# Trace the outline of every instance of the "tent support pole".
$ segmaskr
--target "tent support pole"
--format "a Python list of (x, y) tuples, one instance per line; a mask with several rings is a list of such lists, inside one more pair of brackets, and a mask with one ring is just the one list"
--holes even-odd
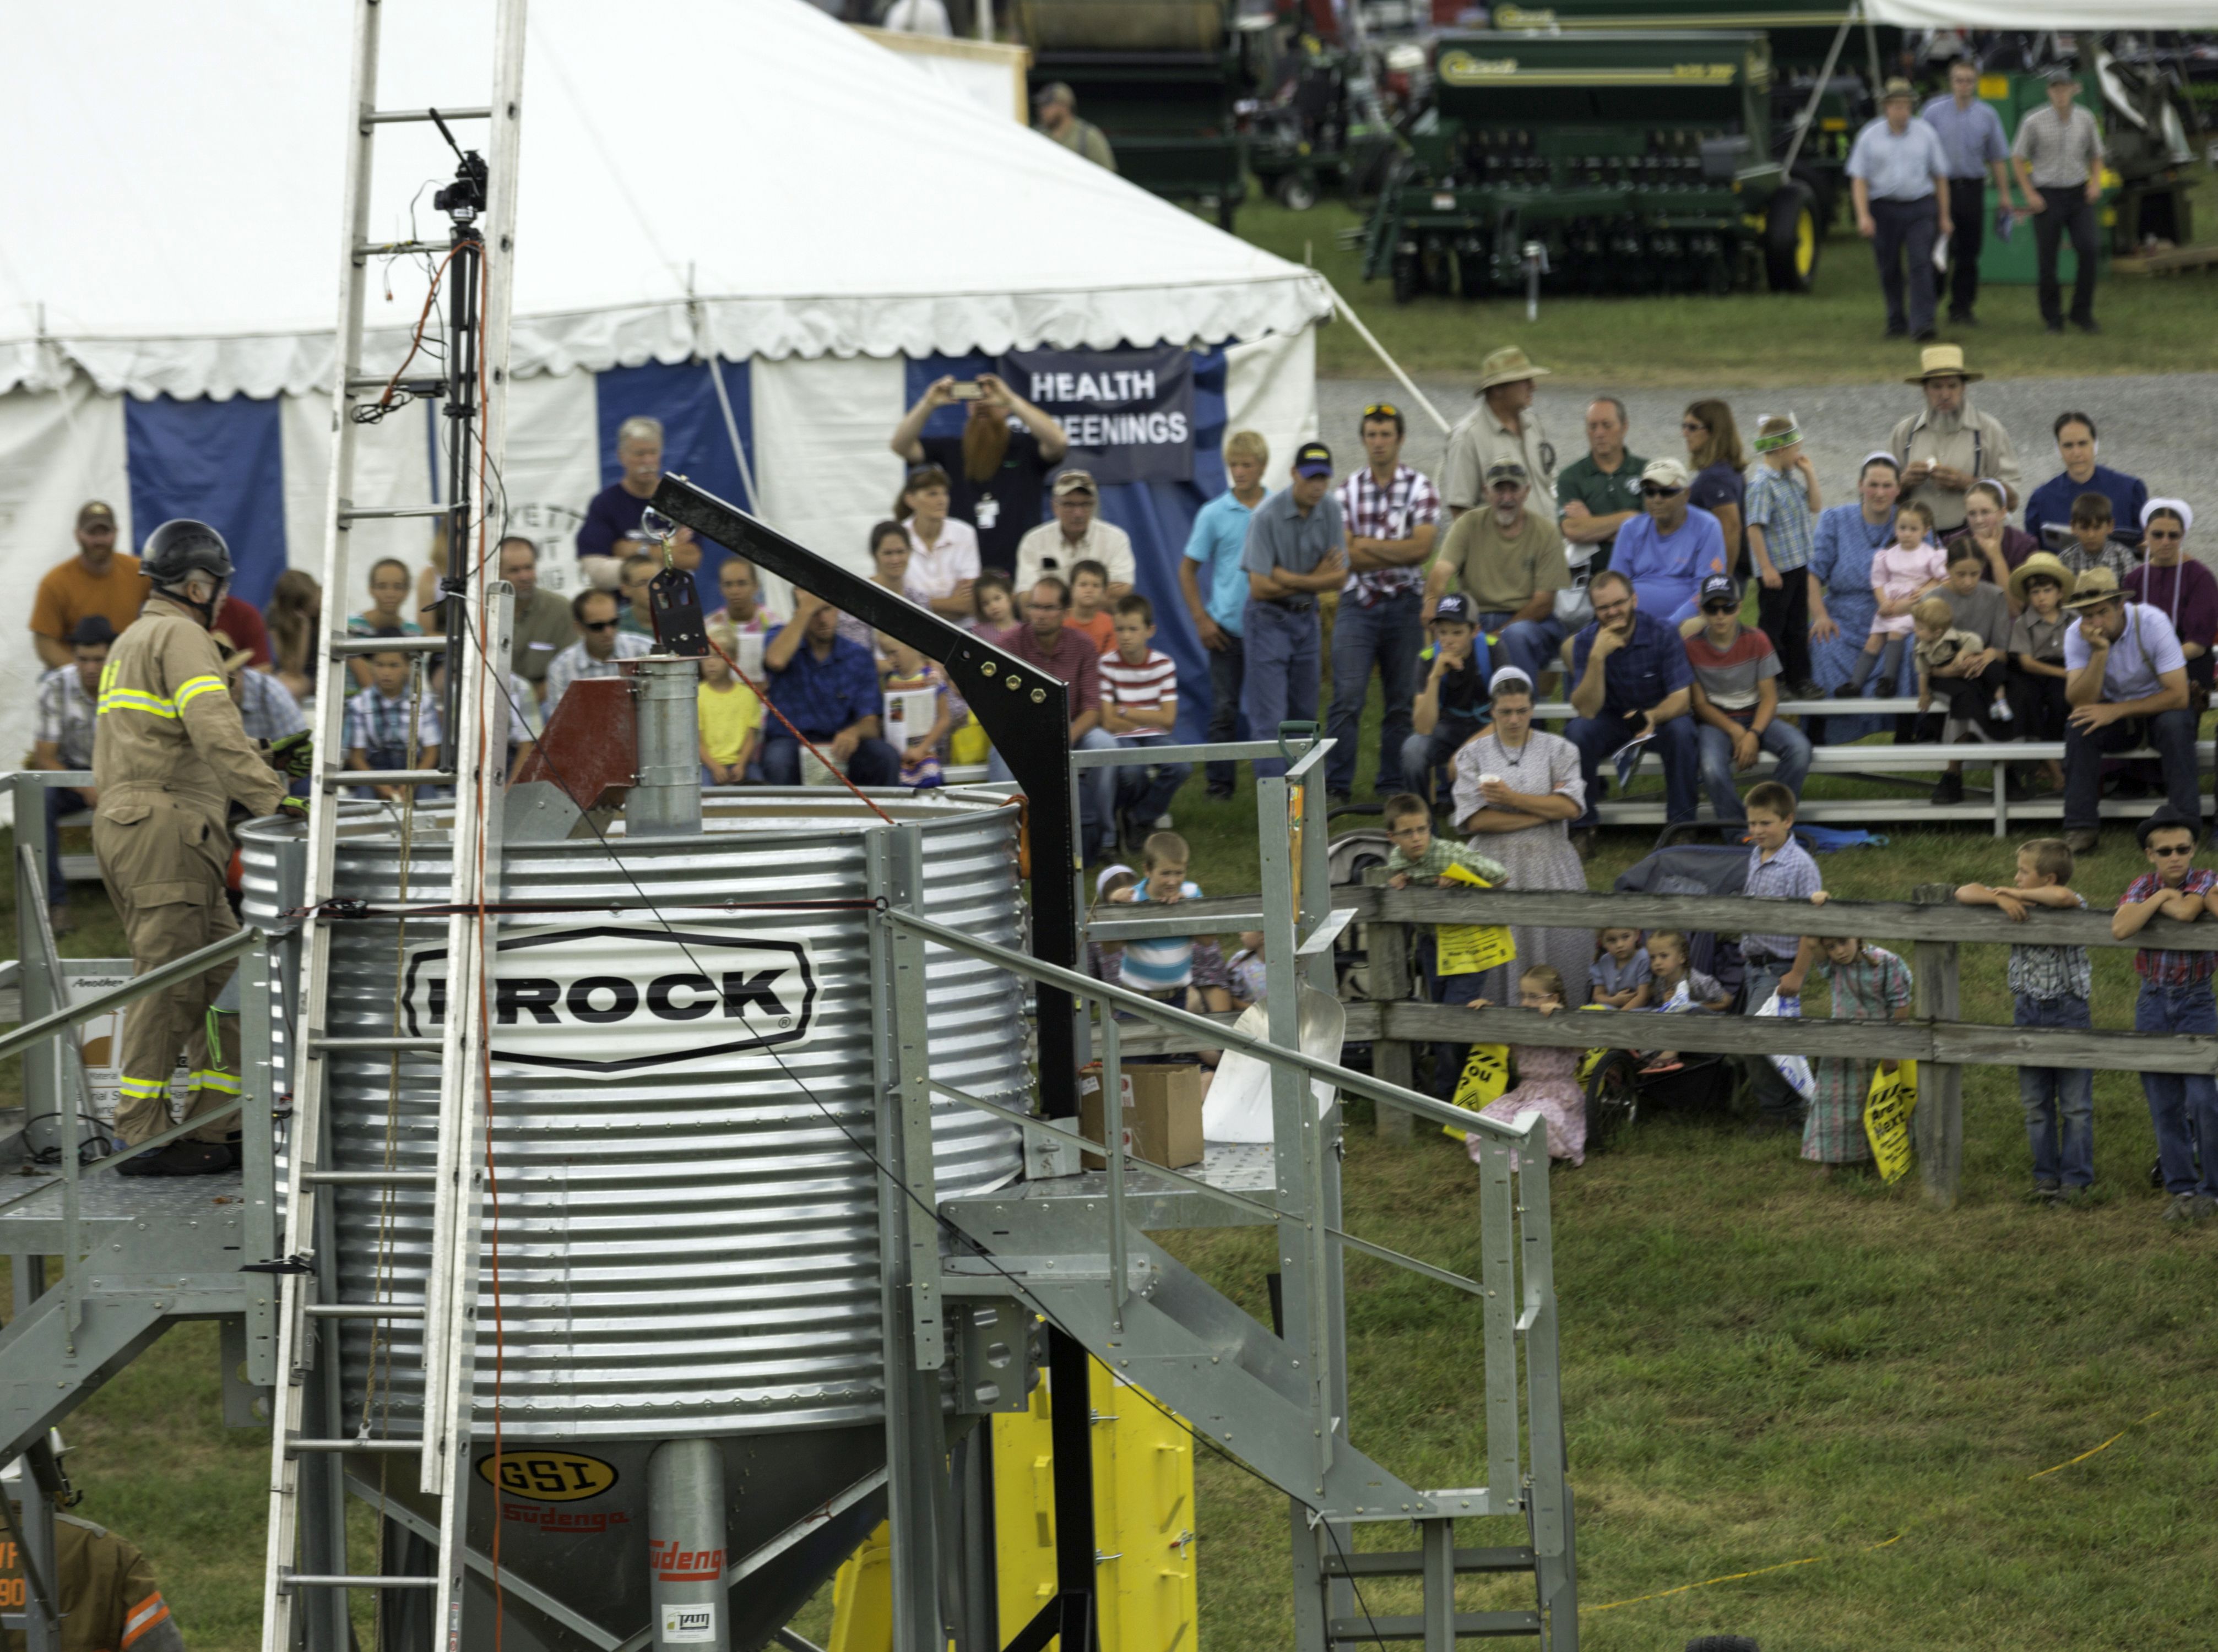
[(1409, 396), (1434, 423), (1444, 435), (1451, 430), (1451, 424), (1434, 406), (1399, 364), (1386, 350), (1336, 289), (1328, 282), (1336, 312), (1354, 327), (1359, 336), (1374, 353)]
[(1876, 102), (1884, 84), (1875, 23), (1868, 7), (1859, 4), (1855, 12), (1862, 21), (1868, 49), (1872, 93)]
[(1781, 164), (1782, 174), (1791, 179), (1799, 156), (1811, 129), (1818, 118), (1818, 111), (1840, 55), (1857, 15), (1854, 11), (1845, 16), (1827, 54), (1808, 102), (1797, 121), (1794, 133)]

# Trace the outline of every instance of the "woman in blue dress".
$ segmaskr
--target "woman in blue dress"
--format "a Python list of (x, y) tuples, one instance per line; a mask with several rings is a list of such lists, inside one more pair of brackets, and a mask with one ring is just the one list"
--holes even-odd
[[(1874, 553), (1894, 541), (1895, 506), (1900, 486), (1898, 461), (1882, 450), (1866, 458), (1860, 473), (1857, 501), (1825, 508), (1817, 523), (1810, 565), (1811, 655), (1813, 678), (1829, 692), (1849, 680), (1876, 615), (1876, 600), (1870, 580)], [(1888, 725), (1876, 718), (1833, 716), (1824, 720), (1825, 743), (1850, 743)], [(1894, 684), (1882, 684), (1875, 675), (1866, 688), (1867, 695), (1905, 695), (1915, 693), (1914, 665), (1905, 650), (1902, 677)]]

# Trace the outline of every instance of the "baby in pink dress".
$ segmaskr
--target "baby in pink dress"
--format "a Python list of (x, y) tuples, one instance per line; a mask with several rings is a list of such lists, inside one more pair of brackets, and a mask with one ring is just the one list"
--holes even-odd
[[(1874, 554), (1870, 583), (1880, 605), (1849, 680), (1835, 690), (1837, 698), (1858, 698), (1876, 667), (1884, 692), (1898, 680), (1903, 653), (1914, 628), (1910, 609), (1915, 602), (1947, 583), (1947, 553), (1931, 542), (1932, 517), (1923, 504), (1905, 500), (1897, 507), (1895, 545)], [(1886, 612), (1890, 604), (1899, 611)]]

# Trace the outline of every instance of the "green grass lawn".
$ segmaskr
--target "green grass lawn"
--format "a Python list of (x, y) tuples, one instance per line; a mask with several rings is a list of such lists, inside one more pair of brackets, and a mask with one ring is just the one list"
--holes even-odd
[[(1818, 1186), (1780, 1139), (1755, 1142), (1707, 1121), (1645, 1121), (1626, 1147), (1553, 1177), (1567, 1424), (1584, 1600), (1583, 1634), (1602, 1652), (1675, 1649), (1702, 1631), (1755, 1634), (1771, 1652), (1899, 1647), (2201, 1649), (2218, 1605), (2218, 1524), (2212, 1516), (2218, 1432), (2208, 1377), (2218, 1358), (2217, 1233), (2165, 1230), (2143, 1173), (2153, 1151), (2144, 1104), (2131, 1074), (2097, 1080), (2097, 1201), (2071, 1214), (2023, 1206), (2027, 1154), (2011, 1073), (1975, 1068), (1966, 1079), (1964, 1202), (1946, 1216), (1924, 1209), (1914, 1176), (1891, 1190), (1862, 1178)], [(175, 1331), (65, 1424), (85, 1515), (125, 1531), (150, 1552), (189, 1641), (197, 1649), (251, 1647), (257, 1630), (266, 1436), (220, 1426), (213, 1327)], [(1348, 1293), (1355, 1443), (1420, 1484), (1459, 1485), (1483, 1479), (1478, 1319), (1462, 1298), (1409, 1275), (1357, 1260)], [(1286, 1647), (1292, 1635), (1283, 1502), (1242, 1470), (1205, 1456), (1200, 1463), (1201, 1645), (1222, 1652)], [(1466, 1273), (1477, 1269), (1473, 1173), (1455, 1143), (1426, 1130), (1405, 1148), (1379, 1143), (1357, 1104), (1345, 1174), (1349, 1230)], [(1888, 845), (1821, 862), (1838, 898), (1898, 900), (1917, 882), (2007, 877), (2010, 848), (1976, 832), (1900, 831)], [(1199, 882), (1213, 895), (1257, 887), (1252, 785), (1226, 805), (1205, 801), (1199, 776), (1174, 807)], [(1175, 1235), (1174, 1249), (1250, 1312), (1265, 1316), (1268, 1240), (1234, 1230)], [(1963, 1018), (2009, 1021), (1998, 950), (1965, 950)], [(2079, 878), (2093, 905), (2107, 906), (2138, 867), (2128, 834), (2113, 829)], [(2097, 954), (2097, 1024), (2129, 1024), (2130, 955)], [(112, 956), (121, 944), (102, 897), (84, 890), (69, 954)], [(1589, 874), (1597, 888), (1646, 851), (1647, 833), (1607, 833)], [(1372, 1612), (1415, 1609), (1395, 1585), (1366, 1587)], [(1472, 1522), (1464, 1542), (1508, 1541), (1505, 1527)], [(1759, 1576), (1664, 1595), (1704, 1580), (1769, 1568)], [(2108, 1450), (2037, 1480), (2034, 1477), (2116, 1435)], [(828, 1599), (802, 1621), (821, 1635)]]
[[(1340, 250), (1337, 232), (1360, 226), (1363, 216), (1335, 199), (1299, 214), (1259, 198), (1242, 207), (1237, 221), (1242, 238), (1323, 272), (1397, 361), (1416, 377), (1471, 375), (1489, 350), (1513, 343), (1572, 381), (1725, 388), (1883, 381), (1900, 374), (1916, 350), (1908, 341), (1882, 341), (1883, 312), (1871, 253), (1843, 220), (1824, 244), (1814, 291), (1799, 296), (1746, 290), (1727, 297), (1600, 298), (1543, 296), (1538, 322), (1527, 322), (1521, 295), (1475, 302), (1431, 295), (1397, 306), (1386, 279), (1360, 280), (1360, 252)], [(1974, 347), (1981, 370), (2002, 378), (2218, 369), (2218, 328), (2210, 324), (2218, 295), (2208, 274), (2169, 277), (2116, 277), (2104, 282), (2097, 299), (2103, 334), (2051, 336), (2041, 325), (2031, 287), (1986, 288), (1977, 331), (1942, 333)], [(1352, 327), (1334, 324), (1317, 332), (1317, 369), (1327, 375), (1378, 378), (1385, 370)], [(2217, 223), (2218, 188), (2206, 176), (2195, 191), (2203, 224)]]

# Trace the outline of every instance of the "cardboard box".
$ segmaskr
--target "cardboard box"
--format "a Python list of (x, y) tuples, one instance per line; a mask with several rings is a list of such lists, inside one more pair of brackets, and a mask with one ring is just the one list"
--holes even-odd
[[(1123, 1138), (1131, 1154), (1139, 1160), (1177, 1169), (1200, 1163), (1204, 1155), (1202, 1131), (1202, 1069), (1193, 1063), (1128, 1063), (1122, 1067)], [(1107, 1142), (1102, 1131), (1101, 1075), (1097, 1067), (1081, 1073), (1081, 1132), (1091, 1140)], [(1087, 1170), (1106, 1168), (1100, 1154), (1086, 1154), (1083, 1163)]]

